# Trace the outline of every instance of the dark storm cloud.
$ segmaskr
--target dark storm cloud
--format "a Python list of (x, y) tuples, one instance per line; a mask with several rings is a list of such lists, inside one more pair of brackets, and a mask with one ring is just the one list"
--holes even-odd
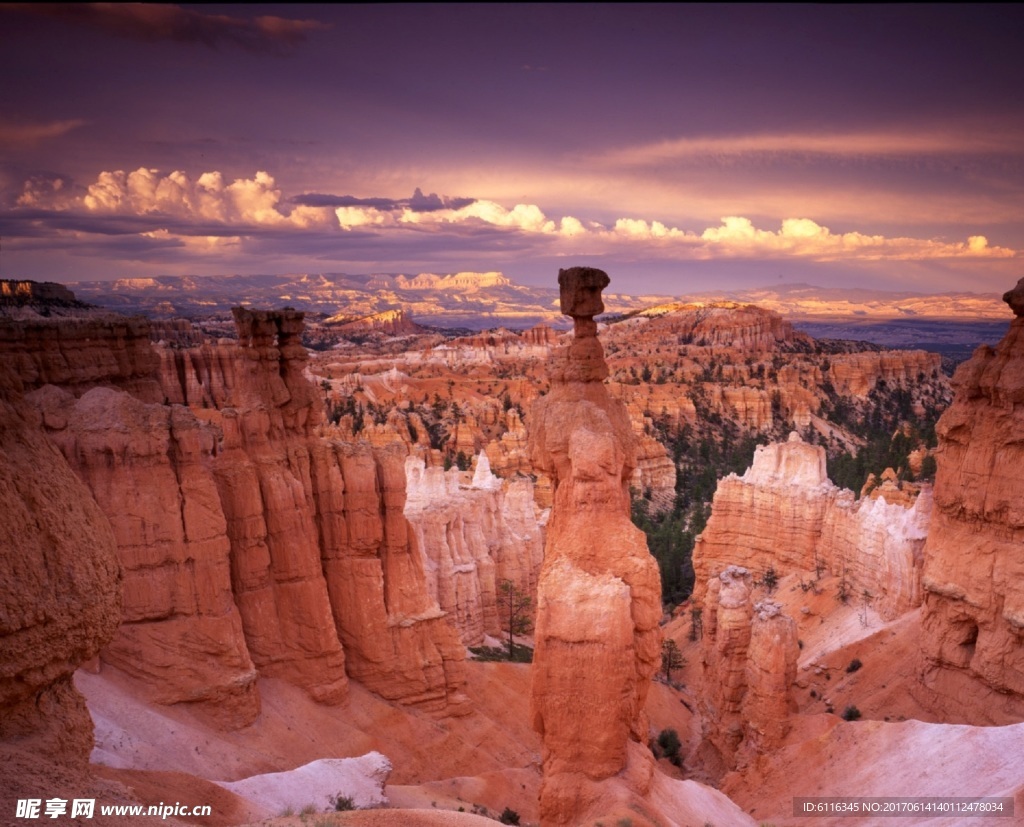
[(338, 208), (336, 207), (367, 207), (384, 211), (404, 209), (408, 208), (415, 212), (430, 212), (446, 209), (457, 210), (474, 203), (478, 199), (463, 197), (454, 197), (440, 196), (435, 193), (424, 195), (420, 188), (416, 188), (412, 197), (408, 199), (364, 198), (348, 195), (336, 195), (316, 193), (306, 193), (292, 197), (288, 202), (301, 206)]
[(180, 236), (231, 237), (258, 232), (260, 228), (238, 224), (228, 225), (217, 222), (198, 222), (155, 212), (144, 215), (117, 215), (35, 209), (21, 209), (0, 214), (0, 233), (11, 237), (34, 236), (38, 237), (65, 232), (83, 233), (91, 235), (110, 236), (134, 235), (163, 229)]
[(7, 8), (56, 18), (77, 25), (89, 26), (123, 38), (148, 42), (167, 40), (184, 43), (199, 43), (215, 49), (224, 44), (236, 46), (253, 53), (288, 51), (305, 41), (310, 32), (331, 28), (330, 24), (312, 20), (291, 19), (274, 16), (262, 16), (251, 19), (221, 15), (211, 15), (178, 6), (135, 3), (118, 4), (104, 3), (58, 3), (54, 4), (12, 4)]

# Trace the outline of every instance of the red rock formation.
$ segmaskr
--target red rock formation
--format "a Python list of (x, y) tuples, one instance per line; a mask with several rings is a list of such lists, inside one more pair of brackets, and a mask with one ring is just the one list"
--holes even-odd
[(744, 747), (751, 757), (765, 754), (780, 746), (790, 728), (790, 714), (796, 710), (792, 687), (796, 678), (799, 648), (796, 621), (782, 613), (780, 605), (767, 599), (754, 603), (745, 680), (747, 689), (743, 704), (743, 717), (745, 721)]
[(149, 402), (163, 401), (160, 389), (154, 378), (158, 360), (149, 342), (149, 325), (145, 319), (110, 315), (98, 318), (24, 321), (20, 323), (0, 323), (0, 350), (8, 366), (26, 392), (47, 384), (58, 385), (78, 395), (94, 387), (115, 385)]
[(649, 683), (660, 661), (660, 577), (642, 534), (630, 523), (628, 485), (636, 460), (629, 418), (623, 405), (612, 400), (601, 381), (608, 374), (592, 317), (604, 310), (599, 293), (609, 280), (599, 269), (575, 268), (559, 272), (562, 311), (575, 319), (575, 335), (571, 344), (552, 361), (552, 392), (535, 403), (530, 418), (531, 457), (535, 466), (551, 475), (556, 489), (539, 585), (532, 697), (534, 728), (542, 735), (544, 779), (540, 799), (542, 825), (579, 823), (591, 815), (601, 796), (602, 782), (617, 776), (634, 795), (643, 795), (650, 780), (654, 761), (645, 747), (649, 730), (643, 711)]
[(804, 443), (794, 432), (788, 442), (758, 447), (751, 468), (741, 477), (730, 475), (719, 482), (712, 505), (712, 514), (703, 533), (698, 537), (693, 556), (696, 581), (694, 600), (699, 605), (705, 602), (705, 584), (729, 565), (741, 565), (762, 576), (770, 567), (779, 577), (796, 572), (811, 579), (826, 571), (842, 578), (849, 593), (867, 597), (884, 617), (891, 618), (920, 604), (921, 553), (931, 513), (931, 493), (927, 487), (908, 505), (887, 502), (884, 498), (855, 500), (853, 493), (836, 488), (826, 477), (824, 448)]
[(121, 391), (97, 387), (78, 399), (50, 385), (28, 395), (42, 415), (49, 437), (61, 448), (110, 521), (124, 571), (124, 621), (113, 641), (103, 652), (103, 660), (144, 681), (159, 703), (193, 702), (227, 727), (250, 724), (260, 710), (255, 688), (256, 673), (248, 653), (232, 591), (227, 526), (215, 486), (208, 467), (220, 436), (213, 428), (198, 422), (188, 409), (145, 403)]
[[(100, 384), (79, 398), (50, 384), (29, 394), (46, 429), (111, 518), (125, 575), (126, 621), (102, 658), (145, 682), (161, 703), (191, 703), (228, 728), (246, 724), (257, 716), (256, 671), (300, 685), (319, 701), (336, 704), (346, 698), (347, 680), (342, 640), (353, 650), (349, 669), (382, 695), (437, 710), (462, 711), (462, 650), (455, 631), (431, 599), (404, 516), (404, 453), (333, 443), (319, 437), (323, 415), (316, 391), (304, 377), (306, 353), (299, 343), (303, 314), (235, 311), (240, 343), (149, 351), (143, 326), (129, 342), (118, 323), (90, 329), (99, 369), (76, 374), (68, 361), (22, 358), (27, 335), (15, 331), (4, 338), (16, 355), (15, 368), (43, 364), (48, 378), (65, 379), (75, 393)], [(334, 583), (324, 570), (344, 575), (355, 567), (373, 582)], [(66, 341), (58, 326), (30, 327), (46, 352), (45, 333)], [(163, 386), (140, 373), (147, 364)], [(35, 384), (44, 373), (29, 370)]]
[(405, 516), (405, 451), (397, 446), (375, 450), (345, 442), (321, 441), (314, 450), (313, 496), (317, 504), (322, 546), (322, 564), (338, 633), (345, 647), (349, 675), (387, 698), (450, 714), (464, 714), (469, 711), (463, 691), (465, 650), (451, 621), (429, 595), (420, 555)]
[(726, 763), (730, 764), (743, 739), (744, 729), (741, 713), (746, 689), (747, 656), (751, 635), (751, 597), (752, 579), (748, 570), (740, 566), (730, 565), (706, 583), (706, 619), (701, 645), (702, 666), (708, 679), (700, 702), (705, 738), (714, 745)]
[(891, 387), (909, 387), (918, 383), (920, 376), (932, 377), (941, 370), (941, 358), (940, 354), (923, 351), (882, 351), (845, 354), (836, 354), (830, 358), (829, 378), (837, 392), (844, 395), (866, 396), (881, 379)]
[(931, 704), (974, 722), (1006, 723), (1024, 716), (1024, 555), (1024, 499), (1020, 484), (1020, 470), (1024, 465), (1024, 280), (1003, 297), (1015, 314), (1005, 338), (994, 348), (983, 346), (954, 375), (955, 401), (938, 422), (939, 443), (935, 489), (935, 516), (925, 549), (923, 647), (927, 663), (922, 679)]
[(777, 313), (751, 305), (743, 305), (731, 302), (705, 304), (690, 304), (676, 303), (656, 306), (640, 312), (637, 317), (651, 319), (651, 325), (677, 336), (680, 344), (715, 347), (733, 347), (751, 350), (772, 351), (781, 343), (791, 343), (796, 340), (808, 341), (806, 334), (795, 332), (790, 324)]
[[(93, 657), (112, 636), (120, 620), (120, 572), (109, 522), (57, 450), (39, 433), (32, 411), (13, 394), (14, 377), (0, 375), (4, 396), (0, 398), (0, 484), (5, 514), (0, 523), (0, 757), (5, 767), (5, 782), (0, 785), (0, 804), (8, 818), (14, 814), (14, 803), (7, 795), (18, 783), (9, 775), (33, 756), (53, 772), (61, 765), (84, 771), (93, 745), (93, 727), (83, 700), (70, 680), (75, 668)], [(35, 792), (52, 794), (50, 789)]]
[[(391, 336), (399, 336), (423, 333), (426, 329), (417, 324), (402, 309), (384, 311), (358, 319), (340, 321), (336, 323), (338, 332), (346, 334), (375, 332)], [(333, 317), (326, 320), (325, 324), (330, 325), (335, 323)]]
[(792, 687), (796, 674), (799, 650), (796, 623), (784, 614), (778, 604), (764, 599), (752, 605), (752, 577), (744, 567), (730, 566), (707, 584), (708, 619), (701, 642), (701, 651), (705, 690), (700, 699), (704, 737), (717, 753), (711, 761), (705, 754), (705, 763), (722, 769), (742, 767), (780, 745), (789, 729), (789, 716), (795, 709)]

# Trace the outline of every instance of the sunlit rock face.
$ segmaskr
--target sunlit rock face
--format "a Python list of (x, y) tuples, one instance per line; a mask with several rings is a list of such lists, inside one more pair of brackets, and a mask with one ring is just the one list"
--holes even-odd
[(248, 652), (232, 590), (228, 525), (208, 464), (218, 438), (213, 429), (197, 421), (187, 409), (147, 403), (114, 388), (94, 388), (80, 398), (50, 385), (28, 395), (42, 415), (49, 438), (59, 446), (110, 521), (125, 579), (123, 587), (124, 621), (102, 659), (145, 681), (155, 700), (167, 703), (186, 701), (207, 708), (225, 725), (242, 725), (254, 719), (258, 709), (255, 686), (256, 673)]
[(707, 583), (730, 565), (744, 566), (759, 578), (771, 568), (779, 577), (796, 572), (811, 579), (824, 572), (844, 577), (849, 592), (869, 601), (881, 615), (890, 619), (920, 604), (922, 551), (930, 520), (932, 497), (927, 487), (909, 504), (885, 502), (884, 496), (856, 500), (853, 493), (835, 487), (826, 476), (824, 448), (805, 443), (794, 432), (787, 442), (758, 447), (751, 468), (741, 477), (732, 474), (720, 481), (713, 500), (711, 518), (696, 544), (693, 557), (696, 580), (694, 599), (698, 605), (705, 605)]
[(530, 418), (530, 456), (534, 465), (554, 480), (554, 501), (539, 584), (532, 696), (534, 727), (543, 736), (543, 781), (540, 804), (543, 825), (577, 824), (589, 817), (602, 795), (601, 781), (615, 777), (626, 780), (623, 795), (643, 796), (650, 782), (653, 760), (645, 747), (649, 730), (643, 710), (649, 684), (660, 660), (660, 576), (642, 533), (631, 524), (628, 485), (636, 463), (635, 446), (626, 407), (611, 398), (601, 381), (608, 374), (592, 317), (604, 310), (599, 292), (609, 283), (606, 273), (588, 267), (560, 271), (561, 309), (576, 322), (573, 342), (551, 359), (552, 391), (535, 403)]
[(922, 679), (934, 705), (979, 721), (998, 723), (1020, 720), (1024, 712), (1024, 491), (1020, 484), (1024, 462), (1024, 278), (1003, 297), (1015, 314), (1006, 335), (996, 347), (982, 346), (955, 372), (955, 400), (939, 421), (934, 521), (925, 547), (923, 648), (927, 663)]
[(486, 453), (480, 453), (472, 480), (467, 482), (456, 467), (446, 471), (438, 466), (426, 467), (421, 457), (409, 456), (405, 462), (407, 496), (405, 513), (422, 556), (428, 592), (454, 623), (465, 646), (481, 646), (485, 635), (500, 636), (504, 630), (497, 612), (497, 590), (502, 581), (509, 580), (522, 594), (535, 598), (543, 550), (543, 519), (534, 503), (534, 483), (526, 476), (503, 481), (491, 473)]
[(941, 369), (941, 358), (940, 354), (923, 351), (883, 351), (846, 354), (838, 354), (830, 358), (829, 376), (837, 392), (845, 395), (864, 396), (882, 380), (890, 386), (911, 387), (921, 376), (930, 377)]

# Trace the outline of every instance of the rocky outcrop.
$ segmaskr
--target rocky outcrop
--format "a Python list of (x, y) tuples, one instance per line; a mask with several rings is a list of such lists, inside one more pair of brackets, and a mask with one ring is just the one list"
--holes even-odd
[(744, 732), (741, 714), (746, 688), (747, 655), (751, 637), (751, 601), (752, 579), (749, 571), (741, 566), (729, 566), (706, 583), (707, 617), (701, 642), (701, 656), (704, 672), (709, 678), (705, 692), (701, 698), (701, 711), (705, 728), (704, 737), (712, 743), (727, 762), (731, 761), (743, 739)]
[(382, 696), (436, 712), (461, 715), (470, 711), (463, 691), (465, 650), (451, 621), (429, 594), (421, 556), (405, 515), (405, 451), (399, 446), (370, 450), (367, 446), (338, 441), (321, 441), (314, 452), (314, 495), (321, 534), (322, 563), (337, 630), (345, 649), (347, 673)]
[[(386, 697), (442, 712), (464, 712), (462, 663), (465, 655), (454, 629), (429, 594), (418, 551), (403, 514), (405, 501), (404, 448), (379, 448), (320, 437), (323, 415), (317, 392), (304, 377), (306, 354), (300, 343), (302, 313), (235, 310), (239, 343), (153, 349), (128, 319), (128, 338), (119, 323), (90, 329), (99, 367), (83, 376), (61, 360), (14, 360), (15, 369), (42, 364), (48, 372), (29, 370), (30, 388), (44, 377), (68, 380), (68, 388), (47, 384), (28, 394), (42, 425), (110, 519), (124, 571), (125, 622), (101, 658), (143, 681), (158, 702), (190, 704), (226, 728), (245, 725), (259, 714), (256, 674), (279, 677), (303, 688), (318, 701), (337, 704), (346, 698), (349, 673)], [(36, 326), (43, 351), (70, 338), (57, 327)], [(19, 358), (29, 337), (16, 332), (7, 337)]]
[(773, 351), (781, 344), (790, 344), (797, 340), (808, 341), (806, 334), (795, 332), (791, 324), (783, 319), (778, 313), (751, 305), (744, 305), (732, 302), (717, 302), (705, 304), (672, 303), (646, 309), (637, 314), (641, 318), (650, 318), (653, 325), (678, 336), (679, 344), (713, 347), (731, 347), (759, 351)]
[(925, 549), (923, 647), (927, 663), (922, 677), (931, 704), (956, 711), (974, 722), (1006, 723), (1024, 716), (1024, 524), (1024, 498), (1020, 486), (1020, 470), (1024, 460), (1024, 279), (1003, 297), (1015, 314), (1005, 338), (994, 348), (982, 345), (954, 374), (955, 400), (939, 421), (934, 520)]
[(426, 329), (415, 323), (412, 318), (407, 315), (403, 309), (385, 311), (353, 320), (343, 320), (335, 321), (335, 317), (327, 319), (324, 324), (334, 326), (339, 333), (345, 334), (378, 333), (390, 336), (399, 336), (423, 333)]
[(792, 686), (795, 679), (799, 649), (795, 621), (784, 614), (778, 604), (769, 600), (752, 603), (752, 575), (742, 566), (730, 566), (707, 584), (708, 617), (700, 644), (705, 690), (700, 699), (704, 738), (716, 753), (714, 760), (704, 763), (722, 769), (740, 767), (779, 746), (789, 730), (789, 715), (795, 708)]
[(884, 497), (856, 500), (854, 493), (836, 488), (826, 477), (824, 448), (805, 443), (794, 432), (788, 442), (758, 447), (751, 468), (741, 477), (730, 475), (719, 482), (712, 505), (712, 513), (704, 532), (698, 537), (693, 557), (696, 576), (695, 603), (704, 605), (706, 583), (730, 565), (742, 565), (761, 577), (770, 569), (778, 577), (797, 572), (810, 579), (827, 572), (841, 578), (847, 593), (869, 601), (880, 614), (889, 619), (920, 604), (922, 551), (931, 513), (931, 492), (925, 487), (910, 506), (885, 501)]
[(109, 519), (125, 575), (123, 587), (124, 618), (115, 638), (103, 652), (103, 660), (144, 681), (158, 703), (190, 702), (205, 710), (226, 726), (240, 726), (252, 722), (260, 710), (255, 689), (256, 673), (248, 652), (232, 590), (227, 522), (208, 466), (222, 436), (212, 427), (199, 422), (187, 409), (146, 403), (113, 388), (94, 388), (79, 399), (51, 385), (28, 395), (41, 414), (47, 435), (58, 445)]
[[(120, 574), (111, 527), (86, 488), (68, 466), (61, 454), (40, 435), (34, 413), (12, 391), (13, 378), (0, 367), (0, 487), (5, 513), (0, 523), (0, 755), (8, 774), (12, 757), (37, 756), (52, 772), (57, 765), (85, 770), (93, 743), (93, 728), (84, 701), (72, 684), (72, 672), (94, 656), (112, 636), (120, 620)], [(8, 817), (15, 812), (5, 793), (0, 793)]]
[(72, 291), (60, 284), (49, 282), (37, 282), (29, 280), (15, 280), (1, 279), (0, 284), (0, 304), (54, 303), (65, 304), (82, 304), (77, 301)]
[(891, 387), (913, 387), (923, 379), (937, 377), (941, 369), (941, 356), (936, 353), (921, 351), (896, 351), (866, 352), (835, 355), (831, 357), (828, 377), (837, 392), (843, 395), (865, 397), (880, 381)]
[(527, 476), (502, 481), (491, 473), (486, 453), (480, 452), (471, 482), (464, 481), (463, 473), (454, 468), (447, 471), (438, 466), (427, 467), (421, 458), (409, 456), (405, 463), (407, 499), (404, 510), (423, 558), (428, 593), (452, 619), (465, 646), (482, 646), (485, 634), (498, 637), (505, 631), (496, 612), (498, 585), (508, 579), (520, 593), (535, 598), (539, 571), (543, 556), (543, 527), (534, 502), (533, 482)]
[(751, 757), (767, 754), (781, 745), (790, 728), (790, 716), (796, 709), (793, 687), (797, 671), (797, 663), (800, 649), (795, 621), (783, 613), (779, 604), (768, 599), (754, 603), (745, 674), (746, 692), (742, 706), (745, 723), (744, 749)]
[(149, 323), (144, 319), (108, 315), (99, 318), (47, 320), (41, 319), (16, 323), (0, 321), (0, 353), (23, 390), (29, 391), (50, 383), (64, 388), (77, 396), (94, 387), (112, 385), (129, 392), (141, 399), (152, 402), (162, 401), (162, 394), (154, 376), (159, 361), (151, 346)]
[(604, 310), (599, 292), (609, 283), (606, 273), (589, 268), (560, 270), (561, 310), (575, 319), (573, 342), (551, 360), (552, 391), (535, 403), (530, 418), (531, 458), (535, 467), (549, 474), (554, 482), (554, 502), (539, 585), (532, 695), (533, 726), (543, 736), (543, 781), (540, 798), (542, 825), (579, 823), (602, 812), (592, 812), (601, 797), (602, 782), (618, 777), (626, 796), (643, 796), (650, 782), (654, 759), (644, 745), (649, 732), (643, 709), (650, 681), (660, 662), (660, 577), (642, 534), (630, 521), (629, 481), (635, 466), (635, 448), (626, 408), (611, 398), (601, 381), (608, 373), (593, 317)]

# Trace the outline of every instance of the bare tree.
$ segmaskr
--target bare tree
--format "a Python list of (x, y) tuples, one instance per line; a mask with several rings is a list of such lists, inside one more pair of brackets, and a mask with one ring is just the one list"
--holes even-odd
[(526, 634), (532, 629), (532, 621), (529, 615), (532, 604), (532, 598), (517, 588), (511, 580), (504, 579), (498, 584), (497, 597), (497, 606), (503, 629), (507, 632), (509, 660), (513, 660), (514, 645), (513, 636)]

